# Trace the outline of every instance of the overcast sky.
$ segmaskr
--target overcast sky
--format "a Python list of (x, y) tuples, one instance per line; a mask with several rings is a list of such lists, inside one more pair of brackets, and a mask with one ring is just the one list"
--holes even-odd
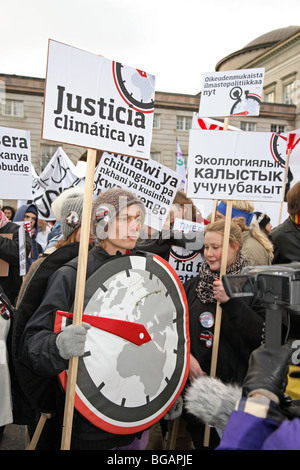
[(45, 78), (46, 72), (47, 50), (49, 38), (62, 42), (148, 72), (156, 76), (156, 90), (160, 91), (190, 94), (196, 94), (201, 90), (203, 73), (214, 71), (216, 63), (225, 56), (243, 47), (249, 42), (268, 31), (300, 23), (300, 0), (252, 0), (246, 3), (239, 0), (53, 0), (0, 0), (1, 5), (0, 50), (0, 73), (13, 74)]

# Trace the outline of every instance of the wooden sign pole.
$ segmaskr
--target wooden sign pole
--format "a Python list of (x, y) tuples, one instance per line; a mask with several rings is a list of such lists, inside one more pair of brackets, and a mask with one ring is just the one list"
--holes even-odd
[[(219, 341), (221, 325), (222, 311), (219, 302), (217, 302), (215, 318), (214, 338), (213, 342), (211, 364), (210, 376), (215, 377), (217, 364)], [(226, 214), (222, 253), (221, 263), (220, 278), (221, 281), (223, 274), (225, 274), (226, 270), (228, 251), (229, 238), (230, 226), (232, 211), (232, 201), (227, 201), (226, 210)], [(204, 434), (204, 446), (208, 448), (209, 442), (210, 432), (210, 428), (206, 423)], [(211, 223), (215, 221), (216, 206), (218, 201), (214, 200)], [(229, 117), (224, 117), (224, 130), (228, 130)]]
[(45, 423), (47, 419), (45, 415), (41, 415), (38, 423), (33, 436), (30, 442), (26, 448), (26, 450), (35, 450), (37, 444), (39, 440), (41, 434), (43, 430)]
[[(220, 333), (221, 328), (222, 310), (219, 302), (217, 302), (215, 318), (214, 337), (213, 342), (211, 363), (210, 376), (215, 378), (216, 373), (218, 353)], [(222, 276), (226, 273), (227, 262), (229, 241), (230, 227), (232, 211), (232, 201), (226, 201), (226, 213), (224, 233), (223, 242), (221, 264), (220, 276), (220, 280), (222, 280)], [(204, 435), (204, 446), (208, 447), (209, 443), (210, 431), (210, 427), (206, 424)]]
[[(81, 232), (79, 248), (78, 263), (74, 304), (73, 321), (73, 325), (80, 325), (82, 320), (82, 315), (86, 277), (86, 273), (91, 219), (91, 212), (93, 196), (93, 189), (97, 150), (89, 150), (87, 154), (87, 167), (86, 171), (84, 195)], [(69, 361), (68, 375), (64, 415), (61, 449), (66, 450), (70, 449), (74, 408), (76, 383), (78, 366), (78, 357), (72, 357)]]

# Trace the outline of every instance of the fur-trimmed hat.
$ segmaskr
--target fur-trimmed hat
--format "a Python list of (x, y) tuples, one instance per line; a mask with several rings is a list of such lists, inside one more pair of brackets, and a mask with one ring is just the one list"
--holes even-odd
[(83, 195), (77, 194), (70, 194), (64, 201), (61, 208), (61, 228), (64, 238), (68, 238), (76, 229), (80, 227), (82, 222), (83, 200)]
[(124, 208), (136, 204), (140, 206), (143, 213), (145, 213), (145, 209), (143, 204), (139, 198), (134, 194), (127, 190), (119, 188), (113, 188), (100, 194), (93, 203), (92, 216), (93, 231), (98, 240), (105, 238), (104, 234), (105, 234), (107, 224), (113, 220)]
[(260, 212), (254, 212), (254, 213), (256, 216), (258, 224), (261, 229), (265, 228), (268, 223), (270, 223), (270, 218), (267, 214)]

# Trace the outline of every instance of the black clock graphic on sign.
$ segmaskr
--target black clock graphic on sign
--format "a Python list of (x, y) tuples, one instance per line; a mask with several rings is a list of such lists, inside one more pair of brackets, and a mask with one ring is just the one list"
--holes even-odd
[[(279, 133), (273, 133), (271, 137), (270, 147), (271, 151), (274, 161), (278, 163), (284, 169), (286, 165), (287, 151), (287, 137)], [(289, 167), (287, 171), (287, 178), (284, 197), (284, 201), (286, 201), (286, 195), (289, 190), (291, 186), (291, 182), (294, 180), (293, 174)]]
[[(75, 408), (93, 424), (98, 427), (112, 433), (129, 434), (143, 430), (159, 420), (174, 403), (182, 390), (188, 376), (189, 350), (188, 312), (185, 294), (181, 283), (175, 272), (162, 258), (146, 253), (135, 255), (128, 255), (115, 257), (100, 267), (86, 282), (83, 321), (91, 322), (92, 328), (88, 330), (85, 355), (79, 359), (75, 403)], [(55, 330), (59, 331), (70, 323), (67, 313), (57, 312)], [(66, 371), (60, 377), (62, 384), (66, 386)]]
[(240, 115), (257, 114), (257, 109), (260, 105), (261, 101), (261, 97), (254, 93), (249, 92), (249, 90), (244, 91), (244, 97), (242, 88), (238, 87), (235, 87), (231, 89), (229, 94), (231, 99), (235, 101), (230, 111), (230, 115)]
[(151, 75), (138, 69), (134, 69), (130, 67), (123, 66), (121, 63), (113, 62), (113, 75), (115, 84), (122, 98), (128, 105), (132, 105), (132, 108), (143, 113), (154, 113), (154, 77)]

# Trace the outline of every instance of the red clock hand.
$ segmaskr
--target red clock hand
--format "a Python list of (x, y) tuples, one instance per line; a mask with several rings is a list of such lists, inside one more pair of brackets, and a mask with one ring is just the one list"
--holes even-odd
[[(90, 315), (82, 315), (82, 321), (87, 323), (95, 327), (118, 336), (135, 344), (139, 346), (149, 342), (151, 338), (144, 325), (122, 320), (109, 318), (105, 317), (101, 317)], [(73, 313), (66, 312), (62, 311), (58, 311), (55, 313), (73, 319)]]

